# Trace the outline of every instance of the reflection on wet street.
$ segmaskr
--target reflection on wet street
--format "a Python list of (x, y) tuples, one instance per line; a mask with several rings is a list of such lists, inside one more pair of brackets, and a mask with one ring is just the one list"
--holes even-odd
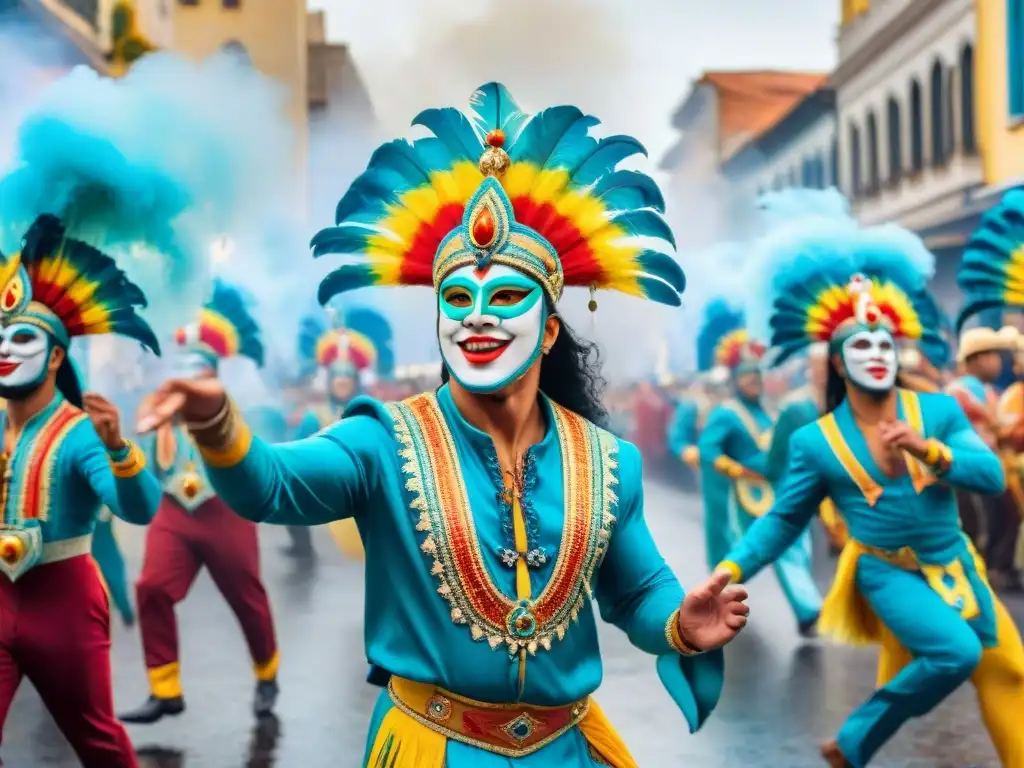
[[(143, 768), (341, 768), (360, 765), (366, 724), (377, 690), (366, 685), (362, 638), (362, 566), (341, 560), (326, 531), (318, 532), (319, 563), (313, 573), (296, 573), (278, 550), (287, 541), (283, 530), (263, 527), (263, 571), (275, 611), (282, 654), (279, 719), (256, 724), (251, 717), (252, 675), (240, 629), (207, 576), (202, 576), (179, 611), (186, 712), (155, 725), (129, 728)], [(697, 736), (687, 735), (684, 721), (658, 682), (652, 659), (635, 650), (615, 628), (604, 627), (605, 682), (597, 694), (605, 711), (622, 732), (641, 767), (734, 768), (751, 765), (778, 768), (822, 768), (816, 744), (833, 733), (851, 708), (869, 694), (874, 680), (874, 651), (802, 642), (772, 574), (765, 574), (753, 583), (751, 628), (729, 649), (724, 697), (710, 724)], [(883, 768), (996, 768), (998, 764), (979, 721), (972, 689), (968, 685), (932, 714), (906, 728), (873, 764)], [(705, 571), (698, 503), (694, 497), (651, 482), (647, 488), (647, 517), (664, 554), (685, 584), (693, 584)], [(71, 768), (78, 764), (27, 683), (14, 703), (7, 725), (2, 755), (7, 768)], [(137, 634), (117, 625), (114, 632), (115, 696), (120, 710), (138, 704), (148, 693)], [(139, 571), (143, 530), (121, 525), (118, 532), (134, 573)], [(1010, 602), (1019, 623), (1024, 619), (1024, 603)]]

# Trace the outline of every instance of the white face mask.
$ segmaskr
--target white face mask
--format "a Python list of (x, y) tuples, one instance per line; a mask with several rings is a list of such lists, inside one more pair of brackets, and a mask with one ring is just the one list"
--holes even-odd
[(51, 346), (51, 340), (48, 334), (36, 326), (24, 323), (16, 323), (11, 326), (0, 328), (0, 396), (13, 397), (20, 391), (32, 391), (45, 379)]
[(438, 296), (439, 310), (438, 335), (442, 357), (453, 378), (467, 390), (480, 393), (497, 392), (523, 375), (540, 355), (547, 312), (542, 288), (539, 284), (507, 266), (495, 264), (480, 272), (470, 265), (455, 271), (442, 282)]
[(844, 341), (841, 350), (842, 358), (850, 381), (858, 387), (869, 392), (887, 392), (895, 386), (898, 367), (897, 352), (893, 337), (887, 330), (859, 330)]

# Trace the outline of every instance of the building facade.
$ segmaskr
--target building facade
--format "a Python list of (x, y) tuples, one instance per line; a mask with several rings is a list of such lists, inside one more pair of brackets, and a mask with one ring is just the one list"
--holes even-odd
[(974, 0), (861, 0), (845, 3), (838, 39), (839, 62), (830, 84), (835, 88), (841, 186), (859, 219), (866, 224), (894, 221), (921, 234), (938, 259), (933, 287), (942, 305), (954, 312), (959, 300), (955, 285), (955, 271), (962, 247), (986, 205), (982, 191), (984, 180), (976, 115), (974, 55), (977, 31)]
[(983, 177), (992, 201), (1006, 189), (1024, 184), (1024, 0), (976, 0), (977, 30), (977, 71), (978, 137), (982, 150)]

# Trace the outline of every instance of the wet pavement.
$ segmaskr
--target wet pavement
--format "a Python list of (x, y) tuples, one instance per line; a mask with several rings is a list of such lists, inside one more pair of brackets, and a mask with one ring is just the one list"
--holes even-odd
[[(251, 671), (238, 625), (206, 575), (201, 576), (179, 611), (187, 712), (155, 725), (129, 728), (143, 768), (341, 768), (360, 765), (366, 723), (377, 691), (364, 683), (361, 617), (363, 596), (361, 565), (342, 560), (326, 531), (318, 531), (319, 563), (314, 573), (296, 573), (278, 550), (287, 541), (283, 529), (263, 528), (264, 575), (275, 611), (282, 654), (280, 720), (256, 728), (249, 713), (252, 691)], [(652, 660), (630, 646), (622, 634), (610, 626), (601, 628), (607, 675), (597, 697), (643, 766), (821, 768), (816, 744), (833, 733), (851, 708), (870, 693), (874, 679), (875, 652), (801, 641), (774, 577), (769, 572), (751, 584), (752, 621), (746, 633), (728, 650), (726, 683), (722, 701), (708, 725), (698, 735), (688, 735), (683, 720), (658, 682)], [(999, 768), (978, 717), (972, 690), (967, 685), (931, 715), (906, 727), (873, 764), (883, 768)], [(652, 481), (647, 488), (647, 517), (664, 554), (685, 584), (692, 584), (705, 574), (697, 499)], [(24, 684), (8, 718), (2, 755), (7, 768), (73, 768), (77, 763), (28, 683)], [(147, 693), (137, 633), (117, 625), (114, 635), (115, 696), (119, 709), (136, 705)], [(133, 573), (138, 573), (144, 531), (122, 525), (118, 530)], [(1024, 623), (1024, 601), (1009, 603), (1019, 623)], [(828, 577), (828, 559), (822, 558), (822, 585)]]

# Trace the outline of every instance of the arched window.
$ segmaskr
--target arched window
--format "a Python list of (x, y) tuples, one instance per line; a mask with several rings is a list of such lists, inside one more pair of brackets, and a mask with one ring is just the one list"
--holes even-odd
[(962, 49), (960, 57), (960, 83), (961, 125), (960, 131), (963, 150), (968, 155), (976, 154), (977, 150), (974, 121), (974, 57), (973, 46), (969, 43)]
[(955, 68), (950, 68), (947, 77), (946, 119), (944, 127), (944, 140), (947, 159), (955, 154), (956, 144), (957, 114), (957, 90), (958, 74)]
[(931, 70), (929, 91), (930, 103), (929, 117), (930, 121), (931, 163), (936, 166), (943, 165), (947, 160), (946, 134), (945, 125), (947, 117), (945, 78), (944, 69), (940, 61), (936, 60)]
[(866, 122), (867, 128), (867, 159), (868, 167), (867, 192), (871, 194), (878, 191), (880, 179), (879, 147), (877, 121), (873, 109), (868, 114)]
[(826, 185), (825, 174), (825, 165), (822, 152), (818, 150), (812, 162), (813, 172), (813, 182), (812, 186), (816, 189), (824, 189)]
[(910, 92), (910, 158), (912, 171), (917, 172), (923, 169), (924, 163), (924, 137), (922, 96), (920, 84), (916, 78), (911, 81)]
[(860, 130), (852, 121), (849, 126), (849, 136), (850, 150), (849, 154), (851, 175), (850, 180), (851, 196), (855, 198), (861, 196), (862, 190), (861, 145)]
[(840, 172), (838, 146), (838, 140), (834, 136), (830, 149), (828, 186), (840, 188)]
[(801, 163), (801, 186), (805, 188), (813, 188), (813, 172), (811, 160), (805, 156)]
[(902, 127), (900, 105), (894, 96), (890, 96), (887, 103), (887, 124), (888, 174), (888, 180), (892, 183), (896, 183), (901, 177), (903, 168), (902, 147)]
[(793, 167), (789, 170), (787, 187), (791, 188), (796, 188), (798, 185), (798, 176), (796, 168)]

